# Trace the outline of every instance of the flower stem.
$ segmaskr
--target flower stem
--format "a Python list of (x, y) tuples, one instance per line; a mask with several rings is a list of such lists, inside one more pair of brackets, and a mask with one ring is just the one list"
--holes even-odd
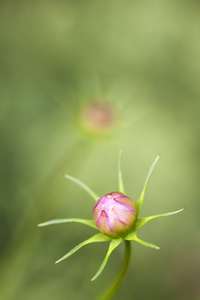
[(126, 240), (124, 240), (125, 244), (125, 255), (124, 262), (120, 271), (120, 272), (114, 281), (105, 291), (97, 300), (106, 300), (111, 299), (111, 298), (117, 290), (125, 275), (128, 268), (130, 262), (131, 250), (131, 242)]

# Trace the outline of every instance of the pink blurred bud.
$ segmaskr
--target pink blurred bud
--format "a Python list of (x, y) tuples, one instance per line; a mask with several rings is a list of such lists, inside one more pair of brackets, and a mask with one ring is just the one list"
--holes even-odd
[(119, 192), (113, 192), (100, 197), (99, 199), (94, 207), (93, 211), (94, 215), (94, 220), (101, 233), (105, 234), (113, 238), (117, 238), (124, 237), (128, 234), (133, 227), (136, 219), (136, 207), (133, 201), (129, 198), (123, 194)]

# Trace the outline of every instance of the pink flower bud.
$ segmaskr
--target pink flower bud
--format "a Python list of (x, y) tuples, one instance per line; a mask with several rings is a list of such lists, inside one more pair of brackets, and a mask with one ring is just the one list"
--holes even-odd
[(101, 233), (105, 234), (113, 238), (125, 237), (130, 231), (133, 227), (136, 219), (136, 207), (133, 201), (129, 198), (123, 194), (119, 192), (114, 192), (101, 196), (94, 207), (93, 211), (94, 215), (94, 220)]

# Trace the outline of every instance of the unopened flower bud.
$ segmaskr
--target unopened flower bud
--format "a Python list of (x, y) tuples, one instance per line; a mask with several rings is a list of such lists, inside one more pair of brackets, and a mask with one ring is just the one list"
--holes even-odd
[(133, 201), (129, 198), (123, 194), (119, 192), (113, 192), (100, 197), (99, 199), (94, 207), (93, 211), (94, 215), (94, 220), (101, 233), (105, 234), (113, 238), (117, 238), (124, 237), (128, 234), (133, 227), (136, 219), (136, 207)]

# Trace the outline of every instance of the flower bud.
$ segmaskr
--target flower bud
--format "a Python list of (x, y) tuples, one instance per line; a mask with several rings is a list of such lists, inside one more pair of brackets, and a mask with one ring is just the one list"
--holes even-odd
[(100, 197), (99, 199), (94, 207), (93, 211), (94, 215), (94, 220), (101, 233), (105, 234), (113, 238), (117, 238), (124, 237), (128, 234), (133, 227), (136, 219), (136, 207), (133, 201), (129, 198), (123, 194), (119, 192), (113, 192)]

